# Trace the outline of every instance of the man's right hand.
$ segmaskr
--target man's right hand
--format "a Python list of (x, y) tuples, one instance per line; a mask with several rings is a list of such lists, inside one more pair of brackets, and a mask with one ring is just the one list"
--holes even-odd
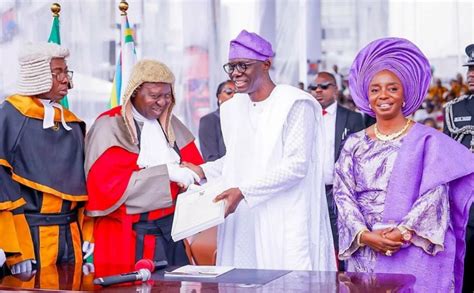
[(226, 190), (217, 196), (215, 197), (214, 202), (219, 202), (217, 201), (225, 200), (225, 217), (235, 212), (241, 200), (244, 198), (242, 193), (240, 189), (238, 188), (231, 188)]
[(360, 239), (360, 243), (367, 245), (375, 251), (384, 254), (389, 250), (392, 254), (396, 252), (402, 247), (403, 243), (399, 241), (393, 241), (387, 238), (384, 238), (383, 234), (388, 233), (391, 228), (386, 229), (376, 230), (371, 232), (369, 231), (362, 232)]
[(186, 162), (182, 162), (181, 165), (183, 167), (189, 168), (190, 169), (198, 175), (200, 180), (204, 179), (205, 177), (204, 171), (203, 170), (200, 166), (192, 164), (193, 163)]

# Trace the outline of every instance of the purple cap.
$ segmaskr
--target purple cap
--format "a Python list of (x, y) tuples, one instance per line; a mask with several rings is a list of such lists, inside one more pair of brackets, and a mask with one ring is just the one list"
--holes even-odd
[(402, 109), (403, 115), (408, 116), (417, 110), (422, 103), (429, 87), (431, 78), (431, 73), (429, 61), (416, 45), (406, 39), (398, 38), (383, 38), (371, 42), (358, 53), (351, 67), (349, 75), (349, 86), (352, 97), (355, 103), (360, 110), (369, 115), (374, 117), (375, 113), (369, 108), (368, 93), (369, 85), (374, 76), (379, 72), (383, 70), (388, 70), (395, 74), (400, 80), (402, 84), (404, 92), (404, 97), (406, 105)]
[(229, 55), (229, 60), (234, 59), (251, 59), (256, 60), (265, 61), (274, 56), (271, 44), (260, 36), (255, 33), (250, 33), (243, 29), (236, 38), (230, 42)]

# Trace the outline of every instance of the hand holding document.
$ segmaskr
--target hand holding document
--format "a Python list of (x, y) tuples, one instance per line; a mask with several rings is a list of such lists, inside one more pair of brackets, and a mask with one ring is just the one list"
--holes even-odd
[(213, 202), (214, 198), (226, 189), (221, 182), (214, 182), (200, 186), (194, 185), (190, 185), (187, 191), (179, 195), (177, 199), (172, 228), (171, 235), (174, 241), (178, 241), (224, 222), (225, 208), (225, 201)]
[(200, 278), (215, 278), (230, 271), (234, 269), (234, 267), (224, 266), (200, 266), (186, 265), (174, 270), (170, 272), (165, 272), (165, 278), (179, 277), (183, 277), (187, 278), (191, 277)]

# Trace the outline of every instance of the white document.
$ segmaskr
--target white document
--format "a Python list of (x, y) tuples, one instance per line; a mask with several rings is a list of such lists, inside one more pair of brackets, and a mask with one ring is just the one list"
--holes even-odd
[(230, 271), (234, 269), (234, 267), (226, 266), (199, 266), (187, 265), (182, 267), (181, 267), (170, 272), (165, 272), (164, 276), (167, 278), (186, 278), (190, 277), (201, 278), (215, 278)]
[(220, 224), (224, 222), (225, 208), (225, 201), (213, 202), (215, 197), (227, 189), (221, 182), (215, 182), (206, 184), (200, 186), (194, 185), (190, 185), (187, 191), (178, 195), (176, 205), (173, 222), (171, 234), (172, 237), (175, 242)]

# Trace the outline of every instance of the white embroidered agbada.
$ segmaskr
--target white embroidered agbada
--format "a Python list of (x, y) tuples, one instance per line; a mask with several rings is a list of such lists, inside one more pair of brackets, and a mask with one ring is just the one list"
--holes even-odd
[(321, 107), (309, 94), (288, 85), (278, 85), (267, 99), (258, 103), (252, 102), (247, 94), (237, 94), (221, 107), (221, 121), (224, 140), (227, 150), (226, 155), (219, 160), (202, 165), (205, 174), (209, 181), (216, 180), (224, 180), (231, 187), (239, 187), (244, 196), (234, 214), (227, 217), (225, 223), (218, 227), (217, 264), (242, 268), (336, 271), (335, 256), (322, 175), (323, 154), (322, 137), (322, 122)]

